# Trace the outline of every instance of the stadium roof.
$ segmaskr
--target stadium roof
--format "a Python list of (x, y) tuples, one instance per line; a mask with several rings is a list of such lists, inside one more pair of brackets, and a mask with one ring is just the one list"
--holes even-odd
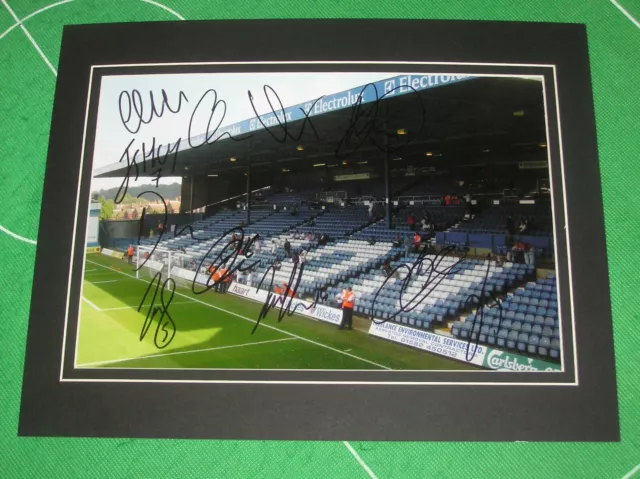
[[(541, 82), (537, 79), (517, 77), (484, 77), (440, 75), (402, 75), (309, 101), (284, 109), (284, 119), (279, 105), (273, 104), (278, 117), (272, 113), (217, 129), (206, 144), (204, 134), (180, 142), (175, 172), (168, 176), (185, 176), (237, 174), (251, 164), (252, 173), (314, 169), (318, 166), (343, 166), (342, 161), (358, 164), (374, 163), (385, 158), (380, 148), (385, 140), (393, 150), (392, 157), (404, 161), (393, 166), (426, 166), (445, 162), (449, 165), (487, 161), (490, 156), (517, 162), (518, 153), (533, 151), (546, 141), (545, 117)], [(101, 178), (126, 176), (126, 162), (112, 164), (96, 170), (95, 176)], [(137, 176), (155, 176), (159, 166), (142, 168), (139, 164)], [(362, 99), (359, 107), (354, 107), (360, 95)], [(167, 150), (166, 146), (159, 151), (163, 157)]]

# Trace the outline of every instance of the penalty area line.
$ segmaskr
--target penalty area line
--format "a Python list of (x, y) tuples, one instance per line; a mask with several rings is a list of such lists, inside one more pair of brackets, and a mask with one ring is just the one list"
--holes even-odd
[(294, 340), (297, 338), (280, 338), (282, 339), (271, 340), (233, 345), (215, 347), (185, 351), (180, 351), (150, 355), (129, 358), (95, 362), (77, 365), (78, 368), (97, 366), (118, 363), (135, 360), (170, 356), (212, 351), (226, 349), (245, 347), (277, 342)]
[(102, 309), (100, 308), (92, 302), (85, 297), (83, 295), (82, 300), (84, 301), (88, 304), (94, 309), (99, 312), (102, 312)]
[[(128, 306), (109, 308), (103, 308), (102, 311), (113, 311), (131, 309), (137, 310), (138, 306), (134, 305), (130, 305), (132, 306)], [(169, 306), (179, 305), (190, 304), (194, 304), (190, 301), (172, 301)], [(141, 307), (145, 308), (150, 306), (145, 304)]]
[[(392, 368), (376, 363), (372, 361), (355, 355), (309, 339), (261, 322), (260, 326), (268, 328), (296, 338), (315, 345), (335, 352), (373, 365), (386, 370), (392, 370)], [(176, 291), (175, 294), (183, 297), (200, 304), (215, 309), (244, 320), (248, 321), (252, 323), (256, 323), (256, 320), (251, 319), (234, 312), (219, 307), (189, 296), (180, 292)], [(134, 280), (145, 282), (145, 280), (126, 273), (121, 271), (115, 271)], [(108, 266), (103, 265), (87, 259), (87, 262), (106, 269), (113, 269)]]

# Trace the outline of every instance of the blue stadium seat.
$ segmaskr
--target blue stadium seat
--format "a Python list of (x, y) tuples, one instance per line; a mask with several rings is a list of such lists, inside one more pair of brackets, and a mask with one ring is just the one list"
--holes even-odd
[(540, 340), (539, 344), (538, 353), (543, 356), (545, 356), (549, 355), (549, 351), (551, 346), (551, 342), (549, 338), (545, 337), (541, 337)]
[(536, 354), (540, 339), (538, 335), (533, 334), (529, 336), (529, 340), (527, 350), (530, 354)]
[(524, 352), (526, 350), (528, 342), (529, 342), (529, 334), (523, 332), (518, 335), (518, 339), (517, 346), (518, 351)]
[(506, 343), (509, 332), (505, 329), (500, 329), (497, 336), (496, 341), (497, 346), (500, 347), (506, 347)]
[(510, 331), (507, 337), (506, 346), (511, 349), (515, 349), (518, 339), (518, 332), (516, 331)]
[(552, 339), (550, 345), (549, 356), (552, 358), (556, 359), (559, 357), (560, 353), (560, 343), (558, 339)]

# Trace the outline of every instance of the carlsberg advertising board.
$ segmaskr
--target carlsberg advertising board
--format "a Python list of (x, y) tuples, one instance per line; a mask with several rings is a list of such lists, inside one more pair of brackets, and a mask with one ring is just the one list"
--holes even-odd
[(486, 354), (483, 366), (493, 370), (525, 372), (530, 371), (561, 371), (560, 365), (522, 356), (509, 352), (493, 349), (489, 349)]

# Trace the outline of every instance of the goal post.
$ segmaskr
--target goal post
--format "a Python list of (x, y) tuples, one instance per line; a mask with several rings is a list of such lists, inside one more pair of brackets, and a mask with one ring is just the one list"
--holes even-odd
[(185, 255), (179, 251), (161, 247), (157, 247), (142, 245), (136, 247), (135, 261), (136, 266), (143, 265), (136, 268), (136, 277), (153, 277), (160, 271), (163, 279), (172, 277), (171, 268), (175, 266), (183, 268), (185, 264)]

